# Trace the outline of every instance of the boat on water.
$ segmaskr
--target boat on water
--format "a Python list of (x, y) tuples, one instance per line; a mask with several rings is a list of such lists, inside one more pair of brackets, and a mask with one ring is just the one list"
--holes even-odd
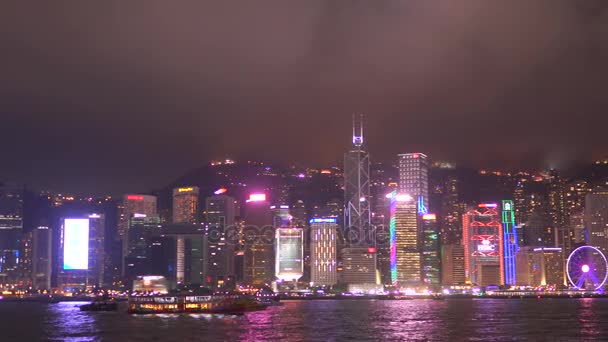
[(154, 295), (132, 296), (128, 298), (128, 313), (135, 314), (176, 313), (210, 313), (239, 314), (250, 311), (263, 310), (268, 306), (261, 303), (255, 299), (250, 297), (236, 294), (228, 295), (208, 295), (204, 296), (194, 295)]
[(118, 309), (118, 305), (116, 302), (110, 301), (97, 301), (86, 304), (79, 306), (80, 310), (83, 311), (115, 311)]
[(282, 303), (281, 303), (278, 297), (256, 297), (256, 300), (261, 304), (265, 306), (281, 306), (284, 304)]

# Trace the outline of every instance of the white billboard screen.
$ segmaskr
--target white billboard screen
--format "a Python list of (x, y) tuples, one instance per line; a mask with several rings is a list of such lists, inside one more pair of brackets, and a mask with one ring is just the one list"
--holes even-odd
[(63, 270), (88, 270), (89, 234), (89, 219), (64, 219), (64, 233)]

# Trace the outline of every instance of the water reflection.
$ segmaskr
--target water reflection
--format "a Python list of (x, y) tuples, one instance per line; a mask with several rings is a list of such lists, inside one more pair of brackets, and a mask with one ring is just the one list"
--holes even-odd
[(601, 323), (608, 315), (608, 299), (586, 298), (582, 299), (480, 299), (447, 299), (443, 301), (420, 299), (400, 301), (358, 300), (286, 301), (284, 305), (236, 316), (232, 315), (200, 314), (128, 315), (124, 304), (115, 312), (81, 312), (74, 302), (54, 304), (26, 303), (0, 303), (0, 341), (33, 341), (40, 340), (63, 341), (209, 341), (219, 340), (270, 341), (374, 341), (378, 340), (397, 341), (491, 341), (514, 340), (600, 340), (608, 335), (608, 326)]
[(597, 309), (598, 300), (593, 298), (581, 298), (577, 301), (579, 301), (577, 316), (580, 326), (580, 330), (581, 336), (588, 337), (597, 336), (601, 336), (601, 331), (598, 326), (601, 318), (598, 315), (598, 307)]
[(95, 315), (91, 315), (91, 312), (81, 312), (78, 306), (86, 304), (86, 302), (59, 302), (61, 303), (47, 305), (48, 311), (45, 324), (47, 326), (55, 327), (54, 330), (47, 331), (49, 340), (82, 342), (83, 341), (93, 341), (99, 339), (100, 332), (96, 320)]

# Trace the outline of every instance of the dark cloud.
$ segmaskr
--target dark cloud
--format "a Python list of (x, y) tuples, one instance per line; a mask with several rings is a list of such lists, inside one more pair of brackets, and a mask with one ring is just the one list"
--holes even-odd
[(2, 178), (77, 191), (139, 191), (163, 183), (210, 158), (228, 155), (321, 165), (339, 162), (349, 140), (351, 114), (364, 112), (369, 146), (375, 160), (393, 160), (396, 153), (414, 150), (426, 151), (433, 157), (483, 167), (542, 167), (600, 156), (608, 150), (604, 132), (607, 124), (605, 86), (608, 75), (608, 6), (602, 0), (433, 1), (148, 1), (49, 2), (4, 4), (0, 12), (2, 55), (0, 62), (0, 152), (4, 157), (0, 172)]

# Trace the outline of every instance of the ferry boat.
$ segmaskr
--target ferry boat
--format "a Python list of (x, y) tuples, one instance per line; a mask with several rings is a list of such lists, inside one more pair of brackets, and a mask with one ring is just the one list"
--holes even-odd
[(205, 296), (193, 295), (146, 295), (142, 296), (131, 296), (128, 300), (128, 313), (135, 314), (164, 313), (214, 313), (237, 314), (243, 313), (249, 311), (261, 310), (266, 309), (266, 306), (251, 298), (240, 295), (209, 295)]
[(83, 311), (116, 311), (118, 307), (117, 303), (112, 301), (96, 301), (88, 304), (86, 304), (79, 306), (80, 310)]

